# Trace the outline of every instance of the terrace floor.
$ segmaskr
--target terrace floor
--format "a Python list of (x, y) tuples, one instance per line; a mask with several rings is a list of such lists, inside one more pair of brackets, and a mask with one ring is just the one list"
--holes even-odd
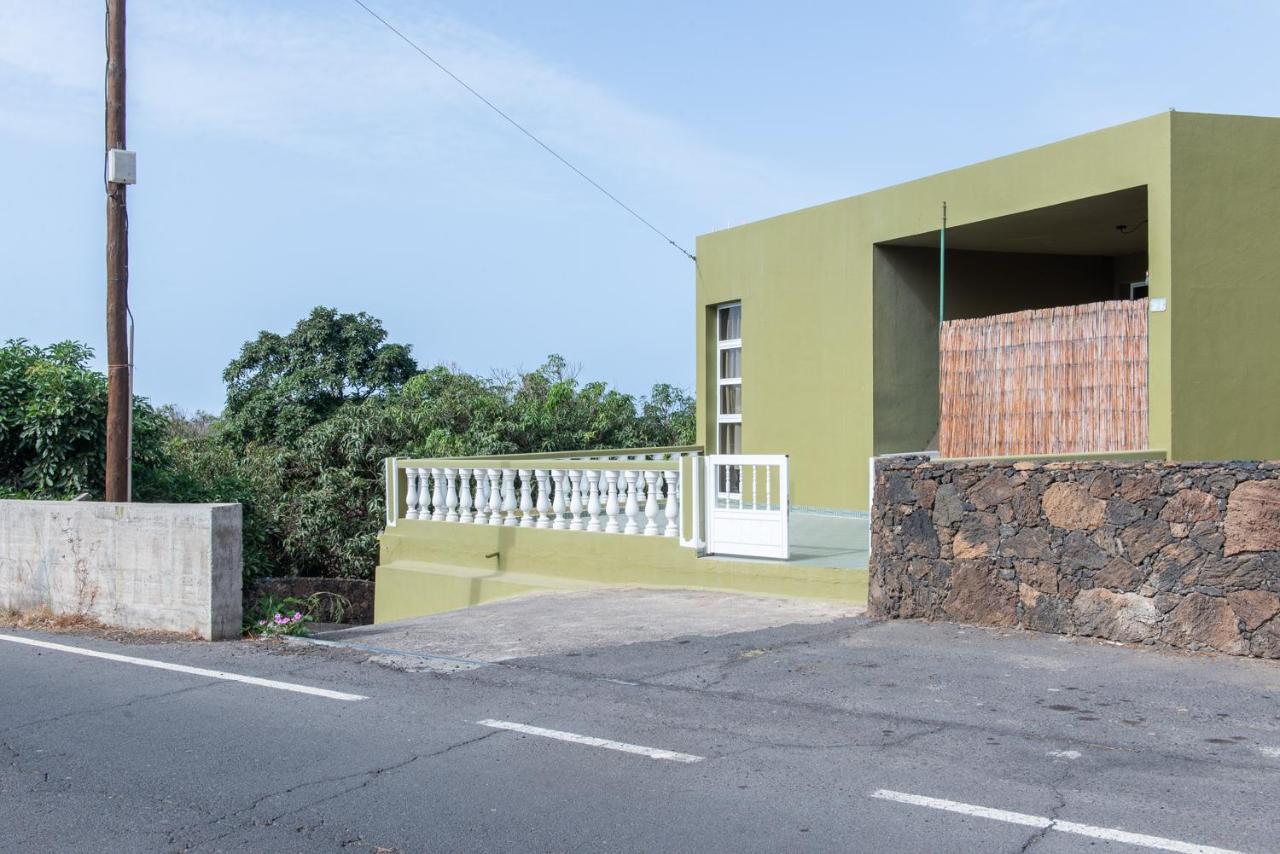
[(742, 560), (754, 563), (806, 566), (840, 569), (863, 570), (868, 568), (869, 546), (869, 533), (868, 520), (863, 516), (856, 516), (848, 513), (810, 509), (797, 510), (793, 508), (790, 514), (790, 545), (791, 557), (787, 560), (773, 560), (765, 558), (738, 558), (715, 554), (717, 560), (731, 561)]

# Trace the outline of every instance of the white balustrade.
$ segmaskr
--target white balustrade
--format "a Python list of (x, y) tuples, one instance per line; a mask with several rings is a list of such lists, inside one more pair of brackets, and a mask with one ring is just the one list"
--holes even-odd
[(502, 514), (502, 498), (500, 481), (501, 475), (501, 469), (492, 468), (487, 470), (487, 477), (488, 483), (487, 490), (489, 501), (489, 512), (488, 525), (493, 526), (499, 526), (503, 525)]
[(585, 529), (581, 516), (583, 507), (581, 492), (581, 481), (583, 472), (575, 469), (567, 473), (570, 485), (570, 496), (568, 508), (569, 514), (568, 530), (581, 531)]
[(536, 526), (537, 528), (546, 529), (551, 527), (551, 519), (549, 513), (550, 508), (549, 479), (548, 470), (538, 469), (535, 473), (538, 488), (537, 509), (539, 514)]
[(566, 505), (564, 493), (566, 472), (561, 469), (552, 469), (551, 476), (554, 485), (553, 489), (552, 508), (553, 516), (552, 529), (563, 530), (567, 528)]
[(476, 484), (474, 496), (475, 506), (475, 514), (474, 523), (484, 525), (488, 524), (488, 482), (486, 478), (486, 470), (478, 467), (474, 472)]
[(659, 493), (658, 482), (662, 472), (646, 470), (643, 474), (646, 485), (646, 497), (644, 507), (646, 522), (643, 533), (647, 536), (655, 536), (659, 534), (660, 530), (658, 523), (659, 510), (658, 491)]
[[(430, 468), (434, 484), (434, 491), (432, 495), (432, 500), (433, 510), (430, 516), (431, 521), (444, 521), (445, 517), (444, 507), (445, 501), (445, 491), (443, 481), (444, 472), (442, 468)], [(425, 518), (424, 514), (420, 514), (420, 518)]]
[[(404, 519), (632, 535), (679, 537), (682, 529), (680, 469), (601, 468), (599, 458), (584, 458), (580, 461), (546, 459), (550, 463), (560, 463), (564, 467), (540, 469), (405, 466)], [(678, 465), (679, 453), (617, 455), (614, 463), (621, 466), (637, 462)], [(753, 471), (748, 483), (753, 496), (760, 485), (768, 507), (772, 488), (768, 477), (759, 485)]]
[(445, 503), (446, 511), (444, 521), (455, 522), (459, 521), (458, 498), (455, 483), (457, 475), (457, 470), (452, 468), (444, 468), (443, 472), (445, 479)]
[(631, 535), (637, 534), (641, 529), (638, 522), (639, 512), (639, 506), (637, 492), (637, 482), (638, 472), (634, 470), (627, 470), (623, 473), (627, 491), (625, 507), (626, 521), (624, 533)]
[(412, 520), (418, 518), (417, 500), (418, 496), (417, 487), (417, 477), (418, 469), (415, 467), (408, 467), (405, 469), (407, 482), (406, 499), (406, 512), (405, 517)]
[(667, 521), (663, 536), (672, 537), (678, 536), (680, 517), (680, 504), (679, 469), (663, 473), (667, 491), (666, 507), (665, 508)]
[(516, 475), (516, 469), (503, 469), (502, 474), (504, 519), (503, 523), (507, 526), (518, 526), (519, 520), (516, 512), (517, 506), (515, 481)]
[(520, 527), (530, 528), (535, 527), (536, 523), (533, 513), (533, 501), (532, 496), (533, 490), (532, 471), (528, 469), (519, 469), (518, 473), (520, 484)]
[(430, 505), (431, 501), (430, 482), (429, 478), (430, 474), (430, 468), (418, 468), (418, 518), (422, 520), (429, 520), (431, 516)]
[(606, 533), (616, 533), (620, 532), (619, 519), (619, 499), (618, 486), (619, 472), (615, 470), (607, 470), (605, 474), (607, 485), (606, 516), (607, 520), (605, 529)]

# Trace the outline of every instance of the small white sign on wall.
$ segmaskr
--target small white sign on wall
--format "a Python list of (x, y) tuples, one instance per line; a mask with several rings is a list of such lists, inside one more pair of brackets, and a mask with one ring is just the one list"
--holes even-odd
[(1149, 308), (1151, 312), (1163, 312), (1167, 310), (1167, 298), (1151, 298), (1149, 302)]

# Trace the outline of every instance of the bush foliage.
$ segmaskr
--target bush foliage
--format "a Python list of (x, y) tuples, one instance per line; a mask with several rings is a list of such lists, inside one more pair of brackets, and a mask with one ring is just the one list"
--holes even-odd
[[(387, 342), (382, 323), (366, 314), (343, 314), (320, 306), (285, 335), (265, 332), (246, 344), (224, 372), (228, 400), (222, 416), (185, 413), (134, 399), (134, 492), (136, 500), (186, 502), (235, 501), (245, 505), (245, 574), (370, 578), (377, 556), (377, 537), (384, 520), (382, 462), (388, 456), (452, 456), (691, 444), (694, 436), (694, 399), (676, 386), (659, 384), (642, 400), (597, 382), (579, 383), (576, 370), (556, 354), (535, 370), (481, 377), (442, 364), (420, 371), (407, 346)], [(0, 496), (67, 499), (85, 491), (99, 499), (103, 491), (106, 378), (88, 367), (92, 351), (71, 341), (40, 349), (18, 339), (0, 348)]]

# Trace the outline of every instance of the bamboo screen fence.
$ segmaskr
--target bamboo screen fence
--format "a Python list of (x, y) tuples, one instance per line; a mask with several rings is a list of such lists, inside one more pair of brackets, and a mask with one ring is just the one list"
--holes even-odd
[(944, 322), (940, 335), (940, 413), (939, 450), (943, 457), (1041, 454), (1142, 449), (1148, 442), (1148, 373), (1147, 299), (1092, 303)]

